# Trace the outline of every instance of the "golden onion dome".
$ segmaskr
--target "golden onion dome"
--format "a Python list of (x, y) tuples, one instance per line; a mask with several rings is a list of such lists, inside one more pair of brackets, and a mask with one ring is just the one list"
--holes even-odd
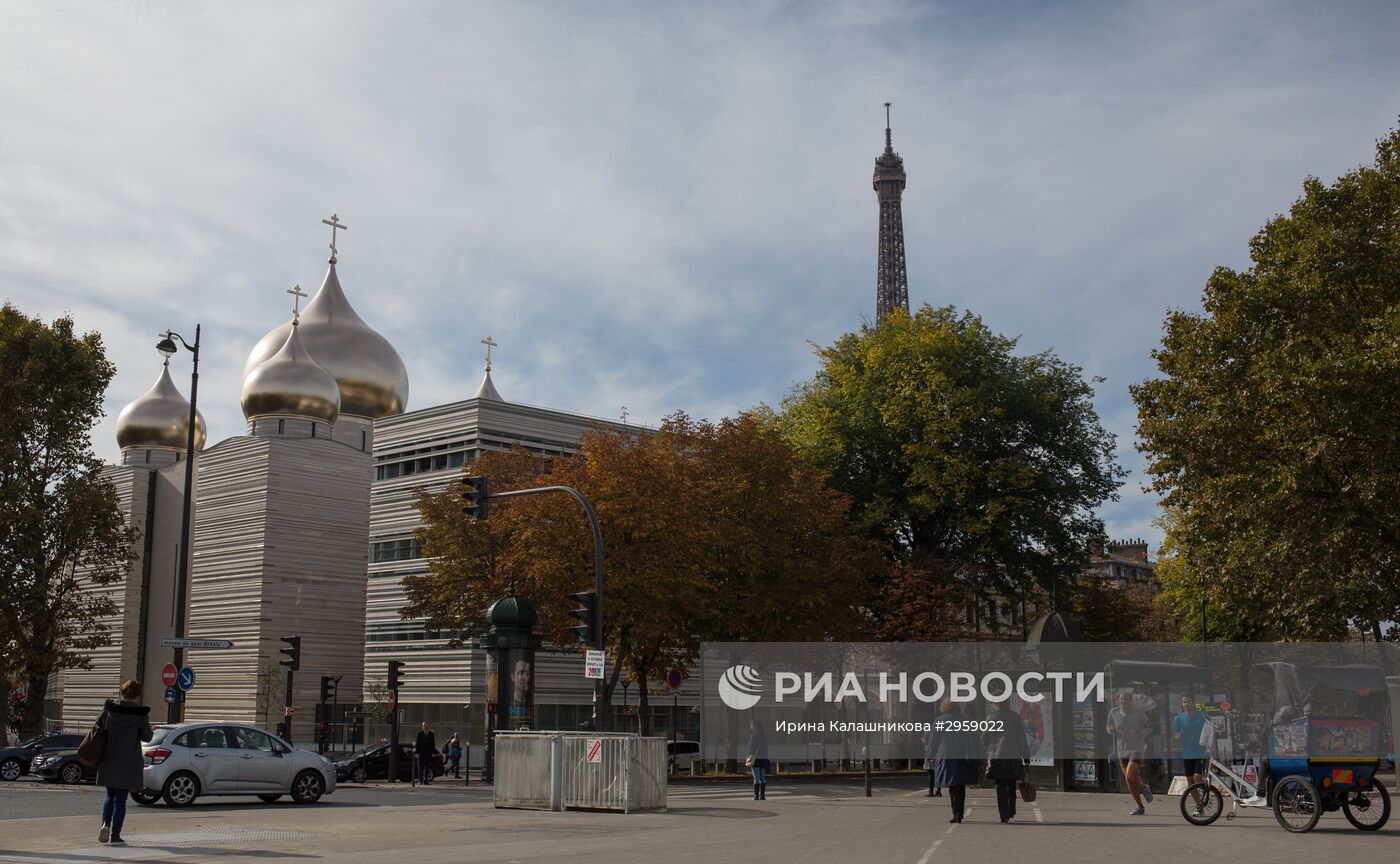
[[(190, 404), (176, 388), (169, 374), (169, 365), (167, 360), (157, 381), (148, 391), (123, 408), (117, 419), (116, 436), (121, 449), (161, 447), (183, 451), (187, 448)], [(194, 442), (194, 451), (202, 451), (206, 438), (206, 429), (203, 416), (197, 412)]]
[(245, 376), (241, 399), (244, 415), (250, 420), (259, 416), (294, 416), (334, 423), (340, 412), (340, 389), (334, 376), (315, 361), (302, 343), (300, 336), (301, 327), (294, 324), (289, 335), (279, 350)]
[[(300, 339), (313, 359), (336, 379), (340, 393), (340, 414), (372, 419), (403, 413), (408, 397), (408, 378), (403, 362), (391, 344), (362, 320), (345, 297), (332, 260), (322, 285), (300, 316)], [(244, 372), (245, 379), (286, 344), (293, 324), (289, 321), (268, 333), (250, 353)]]

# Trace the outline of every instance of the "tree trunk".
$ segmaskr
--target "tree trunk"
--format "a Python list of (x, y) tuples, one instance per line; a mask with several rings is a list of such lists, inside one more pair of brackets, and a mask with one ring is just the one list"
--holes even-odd
[(645, 673), (639, 673), (637, 682), (639, 691), (637, 707), (639, 719), (639, 731), (642, 736), (648, 736), (651, 732), (651, 719), (649, 709), (647, 678)]
[(21, 740), (39, 735), (44, 732), (43, 725), (45, 705), (45, 698), (48, 688), (49, 675), (45, 673), (31, 673), (28, 677), (28, 697), (23, 715), (21, 734)]
[[(0, 731), (0, 746), (8, 745), (11, 731), (11, 720), (9, 704), (11, 689), (8, 677), (0, 672), (0, 714), (4, 715), (0, 719), (1, 726)], [(15, 740), (15, 744), (20, 743)]]

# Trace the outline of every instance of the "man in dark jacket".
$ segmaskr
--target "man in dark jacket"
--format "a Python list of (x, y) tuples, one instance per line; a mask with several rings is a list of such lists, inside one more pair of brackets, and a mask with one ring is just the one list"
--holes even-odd
[(1024, 778), (1029, 761), (1029, 751), (1025, 726), (1019, 715), (1003, 701), (988, 718), (993, 727), (983, 735), (983, 744), (988, 761), (987, 777), (995, 781), (999, 815), (1002, 823), (1006, 823), (1016, 815), (1016, 783)]
[(430, 784), (433, 778), (433, 760), (437, 751), (434, 734), (429, 724), (425, 721), (421, 725), (420, 731), (416, 734), (414, 751), (418, 761), (419, 781), (425, 785)]
[(122, 684), (119, 700), (107, 700), (98, 722), (106, 731), (106, 741), (97, 768), (97, 785), (107, 787), (98, 837), (100, 843), (122, 844), (121, 830), (123, 826), (128, 792), (142, 788), (144, 763), (141, 744), (151, 739), (153, 734), (148, 718), (149, 708), (140, 704), (141, 684), (133, 679)]

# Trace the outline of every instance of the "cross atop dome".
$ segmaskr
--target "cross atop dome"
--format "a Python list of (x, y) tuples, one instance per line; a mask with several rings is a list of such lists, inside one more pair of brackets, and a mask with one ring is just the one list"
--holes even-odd
[(299, 320), (299, 306), (300, 300), (308, 296), (306, 293), (301, 290), (299, 283), (294, 285), (292, 289), (287, 290), (286, 293), (294, 296), (294, 302), (293, 325), (297, 324)]
[(331, 218), (321, 220), (323, 224), (330, 226), (332, 229), (332, 238), (329, 247), (331, 251), (330, 263), (334, 264), (337, 260), (336, 234), (337, 230), (348, 230), (348, 227), (339, 221), (338, 215), (333, 213)]

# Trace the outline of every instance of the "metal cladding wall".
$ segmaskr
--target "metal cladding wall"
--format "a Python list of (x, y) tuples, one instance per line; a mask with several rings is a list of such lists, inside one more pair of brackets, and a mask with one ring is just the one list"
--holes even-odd
[(125, 677), (137, 677), (138, 634), (140, 622), (144, 537), (147, 531), (148, 502), (154, 471), (143, 466), (107, 466), (101, 475), (116, 487), (120, 507), (126, 516), (128, 526), (138, 531), (134, 544), (135, 558), (128, 573), (119, 581), (97, 586), (79, 572), (79, 579), (85, 593), (111, 599), (117, 606), (115, 613), (102, 619), (110, 634), (110, 643), (85, 653), (91, 666), (87, 669), (68, 669), (63, 674), (63, 725), (75, 729), (91, 724), (100, 714), (104, 700), (113, 696)]
[(81, 728), (96, 720), (106, 699), (113, 697), (123, 680), (134, 678), (145, 683), (144, 703), (161, 708), (160, 667), (170, 659), (170, 651), (159, 647), (159, 640), (173, 633), (175, 571), (177, 566), (185, 464), (181, 461), (158, 468), (141, 464), (105, 467), (102, 475), (114, 485), (127, 525), (137, 530), (133, 543), (134, 561), (122, 581), (97, 586), (79, 576), (85, 590), (112, 598), (118, 610), (102, 622), (108, 627), (109, 643), (86, 653), (91, 668), (66, 670), (63, 674), (62, 697), (62, 720), (64, 727)]
[[(282, 706), (281, 636), (301, 635), (301, 667), (295, 678), (293, 740), (311, 741), (320, 675), (342, 675), (338, 700), (351, 703), (360, 699), (369, 505), (370, 455), (329, 438), (234, 438), (204, 452), (198, 481), (189, 634), (192, 638), (232, 639), (233, 649), (189, 651), (187, 663), (197, 671), (196, 687), (188, 696), (187, 718), (277, 723)], [(278, 675), (269, 717), (258, 716), (258, 670), (271, 666)]]

